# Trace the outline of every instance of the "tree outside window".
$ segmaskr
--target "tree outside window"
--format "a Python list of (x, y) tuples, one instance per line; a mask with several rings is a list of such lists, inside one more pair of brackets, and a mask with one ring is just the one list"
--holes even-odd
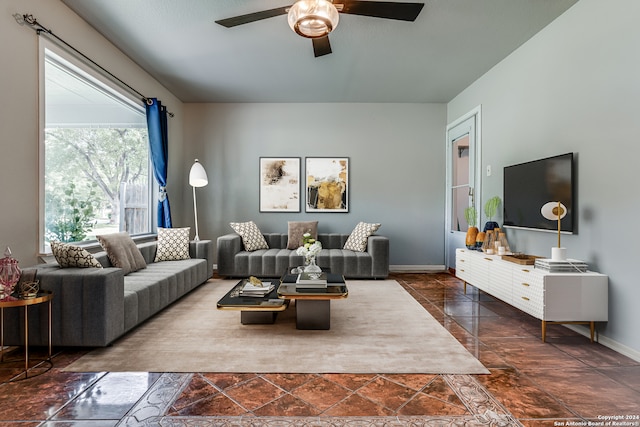
[(150, 173), (149, 146), (143, 105), (127, 100), (103, 83), (53, 52), (45, 50), (45, 65), (44, 196), (44, 219), (43, 242), (57, 241), (76, 242), (95, 239), (96, 235), (127, 230), (132, 235), (150, 232)]

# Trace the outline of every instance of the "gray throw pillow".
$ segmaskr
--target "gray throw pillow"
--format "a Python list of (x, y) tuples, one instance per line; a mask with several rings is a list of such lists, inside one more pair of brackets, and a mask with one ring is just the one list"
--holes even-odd
[(105, 250), (110, 261), (113, 266), (120, 268), (124, 271), (124, 275), (146, 268), (146, 262), (139, 249), (135, 243), (127, 232), (114, 233), (96, 236), (101, 246)]
[(317, 231), (318, 221), (288, 221), (288, 240), (287, 249), (296, 249), (302, 245), (303, 234), (308, 233), (315, 239), (317, 239)]

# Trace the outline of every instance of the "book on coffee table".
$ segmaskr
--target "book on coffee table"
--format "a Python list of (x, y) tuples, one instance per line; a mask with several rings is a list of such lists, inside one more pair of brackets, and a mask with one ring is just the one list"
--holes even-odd
[(305, 288), (327, 288), (327, 273), (325, 272), (318, 273), (308, 272), (303, 272), (298, 275), (296, 282), (296, 287)]
[(240, 295), (244, 296), (263, 297), (265, 296), (275, 289), (275, 285), (270, 282), (262, 282), (261, 286), (257, 286), (249, 282), (247, 282), (240, 291)]

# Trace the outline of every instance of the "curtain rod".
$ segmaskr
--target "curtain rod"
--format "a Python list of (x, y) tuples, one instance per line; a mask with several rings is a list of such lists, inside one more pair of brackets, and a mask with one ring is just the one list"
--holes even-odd
[[(106, 69), (94, 61), (86, 55), (71, 45), (38, 22), (31, 14), (25, 14), (21, 15), (16, 13), (13, 16), (20, 25), (28, 24), (30, 26), (36, 31), (37, 35), (41, 35), (43, 32), (53, 37), (99, 69), (134, 93), (141, 97), (142, 101), (151, 106), (151, 99), (147, 97), (123, 81)], [(172, 112), (167, 111), (167, 114), (171, 117), (175, 117)]]

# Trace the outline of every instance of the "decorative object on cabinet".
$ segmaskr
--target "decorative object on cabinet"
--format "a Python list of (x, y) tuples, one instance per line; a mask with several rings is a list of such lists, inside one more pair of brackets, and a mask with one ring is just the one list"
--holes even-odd
[(511, 252), (505, 233), (498, 227), (497, 227), (492, 230), (488, 230), (486, 233), (486, 237), (483, 243), (482, 250), (489, 255), (501, 255), (499, 256), (510, 254)]
[(491, 229), (486, 231), (486, 236), (483, 242), (482, 249), (482, 251), (488, 255), (493, 255), (495, 252), (495, 241), (496, 243), (495, 236), (495, 230)]
[(504, 255), (500, 258), (503, 260), (511, 262), (522, 265), (534, 265), (536, 259), (541, 258), (538, 256), (530, 255), (519, 253), (515, 253), (508, 255)]
[(481, 251), (486, 237), (486, 232), (482, 231), (481, 231), (477, 233), (475, 245), (475, 249), (479, 251)]
[(499, 227), (499, 224), (492, 219), (497, 214), (497, 209), (501, 202), (500, 196), (494, 196), (488, 200), (485, 204), (484, 209), (485, 215), (487, 216), (488, 220), (485, 224), (483, 231), (492, 230)]
[(566, 260), (566, 248), (561, 248), (561, 219), (565, 217), (567, 213), (567, 208), (559, 201), (552, 201), (544, 204), (541, 209), (542, 216), (549, 220), (557, 221), (557, 239), (558, 247), (552, 247), (551, 260), (560, 261)]
[(195, 220), (195, 235), (194, 240), (199, 242), (198, 225), (198, 220), (196, 198), (196, 187), (205, 187), (208, 183), (208, 178), (204, 167), (200, 164), (198, 159), (196, 159), (190, 170), (189, 177), (189, 184), (192, 186), (193, 190), (194, 216)]
[(555, 273), (567, 272), (574, 273), (583, 273), (588, 271), (588, 263), (579, 260), (569, 259), (558, 261), (551, 259), (535, 259), (535, 268), (543, 270), (548, 272)]
[(465, 240), (465, 244), (468, 249), (472, 249), (476, 247), (476, 238), (479, 230), (476, 226), (477, 216), (477, 212), (475, 208), (471, 206), (472, 207), (467, 207), (464, 211), (466, 221), (468, 225), (468, 228)]
[(260, 189), (259, 204), (260, 212), (300, 212), (300, 179), (301, 175), (300, 168), (301, 161), (299, 157), (260, 157)]
[(506, 233), (499, 228), (496, 229), (494, 229), (494, 233), (497, 233), (496, 240), (496, 253), (501, 256), (506, 255), (512, 253), (506, 236)]

